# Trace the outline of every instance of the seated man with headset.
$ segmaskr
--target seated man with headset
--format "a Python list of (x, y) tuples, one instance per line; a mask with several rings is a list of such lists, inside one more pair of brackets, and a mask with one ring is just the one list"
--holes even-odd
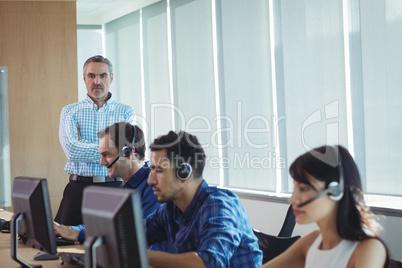
[(150, 162), (151, 170), (148, 180), (159, 202), (167, 202), (160, 207), (144, 221), (148, 244), (162, 243), (164, 247), (159, 250), (148, 250), (149, 264), (154, 267), (259, 267), (262, 263), (262, 254), (245, 211), (237, 195), (227, 190), (209, 186), (202, 176), (203, 171), (206, 161), (206, 157), (203, 149), (195, 136), (182, 131), (178, 133), (171, 131), (169, 133), (154, 140), (150, 147), (151, 151), (151, 158)]
[[(144, 161), (146, 146), (143, 131), (138, 127), (125, 122), (120, 122), (114, 124), (99, 132), (98, 137), (100, 138), (99, 147), (99, 152), (101, 155), (101, 160), (100, 164), (107, 167), (110, 177), (120, 177), (123, 181), (122, 187), (126, 189), (135, 189), (140, 192), (144, 219), (160, 206), (155, 195), (154, 195), (151, 187), (147, 184), (147, 180), (150, 170), (149, 166)], [(61, 236), (62, 238), (82, 243), (85, 239), (85, 225), (73, 226), (67, 226), (56, 223), (54, 223), (55, 232), (57, 236)]]

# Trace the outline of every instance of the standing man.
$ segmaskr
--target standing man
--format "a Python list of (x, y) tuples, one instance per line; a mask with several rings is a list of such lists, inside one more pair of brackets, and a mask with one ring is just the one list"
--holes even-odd
[[(144, 134), (140, 128), (125, 122), (118, 122), (98, 133), (100, 139), (99, 146), (99, 152), (101, 155), (101, 165), (108, 167), (110, 177), (119, 177), (123, 179), (122, 187), (126, 189), (135, 189), (140, 193), (143, 216), (145, 218), (157, 209), (160, 205), (157, 200), (157, 198), (153, 193), (151, 186), (147, 184), (148, 176), (151, 168), (144, 161), (146, 147), (145, 144)], [(85, 225), (69, 226), (54, 224), (56, 235), (57, 235), (69, 240), (83, 242), (85, 239)]]
[(82, 195), (85, 187), (94, 184), (99, 185), (121, 187), (121, 180), (108, 175), (107, 168), (100, 165), (101, 156), (98, 152), (99, 139), (96, 133), (117, 122), (124, 121), (133, 124), (135, 119), (134, 110), (132, 107), (117, 102), (112, 99), (112, 94), (108, 91), (113, 80), (112, 64), (108, 59), (98, 55), (90, 58), (86, 61), (83, 67), (83, 75), (87, 90), (87, 98), (80, 102), (68, 105), (62, 109), (60, 118), (59, 135), (60, 143), (68, 159), (64, 169), (69, 175), (69, 182), (64, 190), (63, 197), (55, 221), (63, 224), (74, 225), (83, 224), (81, 211)]
[(176, 133), (171, 130), (167, 135), (157, 138), (151, 145), (151, 171), (148, 180), (159, 202), (166, 202), (145, 220), (146, 236), (149, 245), (164, 242), (161, 251), (148, 250), (149, 264), (153, 267), (172, 267), (176, 268), (185, 267), (260, 267), (262, 263), (262, 254), (246, 213), (238, 197), (230, 191), (210, 186), (203, 179), (202, 175), (206, 159), (204, 151), (195, 136), (185, 132)]

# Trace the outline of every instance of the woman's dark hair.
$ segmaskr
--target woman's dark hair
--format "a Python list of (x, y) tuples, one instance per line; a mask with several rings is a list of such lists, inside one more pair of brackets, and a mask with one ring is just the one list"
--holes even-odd
[[(340, 174), (339, 166), (342, 165), (344, 182), (343, 196), (339, 203), (337, 219), (337, 231), (341, 237), (348, 240), (359, 241), (369, 238), (375, 238), (381, 241), (385, 246), (387, 253), (387, 261), (385, 267), (389, 267), (389, 257), (388, 250), (385, 244), (378, 235), (379, 225), (366, 205), (364, 201), (360, 175), (357, 167), (353, 159), (348, 150), (341, 146), (323, 146), (314, 149), (298, 157), (290, 166), (289, 171), (294, 180), (308, 185), (314, 188), (307, 176), (308, 174), (321, 181), (325, 182), (326, 189), (331, 182), (335, 181), (339, 182)], [(339, 165), (337, 160), (341, 160)]]

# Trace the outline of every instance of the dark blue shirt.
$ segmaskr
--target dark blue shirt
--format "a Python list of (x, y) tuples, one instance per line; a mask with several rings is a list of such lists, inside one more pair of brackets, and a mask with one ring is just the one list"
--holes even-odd
[[(144, 219), (162, 205), (157, 201), (157, 197), (154, 194), (151, 186), (146, 183), (151, 169), (146, 162), (143, 167), (139, 170), (123, 185), (123, 189), (134, 189), (140, 193), (142, 206), (143, 215)], [(80, 231), (78, 238), (78, 240), (81, 244), (85, 239), (85, 225), (79, 225), (77, 226), (69, 226), (72, 228)]]
[(123, 189), (136, 189), (140, 194), (142, 205), (143, 216), (145, 220), (145, 218), (156, 210), (161, 204), (157, 200), (157, 196), (154, 194), (151, 186), (147, 184), (148, 176), (151, 170), (147, 163), (138, 171), (123, 185)]
[(262, 264), (262, 253), (259, 248), (257, 239), (253, 232), (251, 225), (239, 198), (233, 192), (215, 187), (210, 187), (204, 180), (199, 187), (192, 201), (184, 213), (172, 202), (168, 202), (159, 208), (145, 220), (147, 240), (149, 245), (162, 242), (167, 241), (166, 245), (162, 250), (171, 253), (182, 253), (196, 251), (207, 267), (260, 267)]

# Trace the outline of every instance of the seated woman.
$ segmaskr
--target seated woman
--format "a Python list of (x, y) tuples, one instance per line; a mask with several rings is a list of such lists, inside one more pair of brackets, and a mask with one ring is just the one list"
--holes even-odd
[(356, 165), (352, 157), (346, 149), (340, 146), (323, 146), (310, 151), (298, 157), (290, 167), (290, 173), (294, 180), (294, 189), (289, 201), (292, 206), (297, 223), (302, 224), (316, 223), (320, 228), (301, 238), (282, 254), (264, 265), (263, 267), (305, 267), (348, 268), (355, 267), (370, 268), (389, 267), (389, 258), (386, 246), (377, 233), (378, 225), (371, 215), (368, 208), (364, 202), (360, 176)]

